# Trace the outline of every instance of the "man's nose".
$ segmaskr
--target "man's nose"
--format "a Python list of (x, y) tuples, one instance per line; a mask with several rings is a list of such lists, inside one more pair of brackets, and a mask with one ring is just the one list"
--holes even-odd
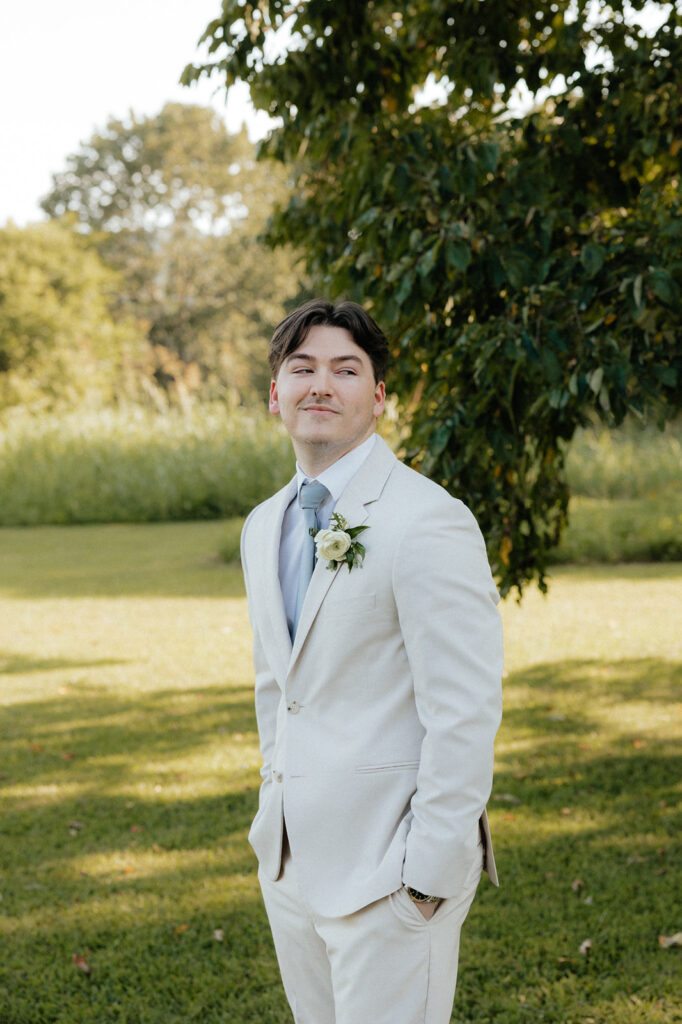
[(331, 374), (323, 370), (319, 370), (314, 376), (311, 381), (310, 392), (314, 395), (330, 395), (333, 391), (333, 378)]

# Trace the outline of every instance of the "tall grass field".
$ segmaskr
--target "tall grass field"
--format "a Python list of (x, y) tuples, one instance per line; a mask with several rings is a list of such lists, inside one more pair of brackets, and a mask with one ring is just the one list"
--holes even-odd
[[(256, 504), (283, 485), (293, 471), (293, 457), (287, 436), (264, 411), (230, 411), (218, 404), (160, 415), (139, 409), (72, 412), (68, 414), (33, 416), (21, 411), (0, 417), (0, 525), (23, 525), (163, 521), (242, 517)], [(615, 432), (596, 428), (579, 432), (567, 450), (566, 469), (572, 495), (568, 528), (553, 558), (558, 562), (674, 561), (682, 559), (682, 428), (679, 424), (662, 432), (630, 425)], [(232, 534), (239, 532), (236, 518), (224, 548), (230, 558), (236, 550)]]
[[(279, 1024), (290, 1022), (246, 835), (257, 801), (260, 762), (254, 712), (249, 623), (239, 570), (214, 557), (225, 528), (218, 522), (0, 529), (0, 1022), (8, 1024)], [(509, 600), (502, 608), (506, 637), (505, 714), (497, 745), (496, 773), (490, 813), (501, 883), (499, 890), (483, 881), (464, 930), (454, 1020), (462, 1024), (680, 1024), (681, 948), (674, 939), (682, 930), (681, 709), (682, 651), (679, 615), (682, 565), (556, 568), (547, 597), (530, 591), (520, 606)]]
[(189, 413), (174, 411), (159, 415), (141, 409), (74, 412), (60, 415), (6, 415), (0, 427), (0, 525), (67, 524), (101, 522), (134, 522), (201, 519), (243, 515), (290, 478), (294, 463), (289, 440), (273, 419), (260, 412), (231, 412), (218, 404), (197, 407)]
[(571, 496), (568, 527), (554, 556), (555, 562), (604, 563), (682, 560), (682, 426), (678, 423), (663, 432), (630, 424), (616, 431), (596, 428), (578, 431), (567, 451), (566, 470)]

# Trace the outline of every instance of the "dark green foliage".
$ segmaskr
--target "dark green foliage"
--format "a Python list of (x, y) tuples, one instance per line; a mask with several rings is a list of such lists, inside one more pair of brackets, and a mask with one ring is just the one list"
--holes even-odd
[[(218, 70), (228, 85), (240, 78), (248, 82), (256, 105), (283, 119), (262, 152), (296, 164), (297, 184), (290, 202), (271, 222), (271, 241), (291, 242), (304, 251), (317, 286), (333, 295), (346, 294), (370, 307), (393, 341), (393, 370), (388, 382), (400, 394), (411, 428), (407, 449), (411, 462), (467, 501), (480, 521), (503, 594), (536, 578), (543, 588), (547, 558), (565, 523), (568, 497), (561, 444), (592, 414), (617, 425), (630, 410), (661, 423), (680, 408), (682, 247), (681, 169), (682, 15), (678, 7), (666, 11), (662, 26), (649, 38), (624, 14), (642, 3), (477, 3), (423, 0), (398, 8), (384, 0), (361, 3), (224, 0), (222, 14), (205, 31), (214, 62), (185, 71), (185, 81)], [(413, 106), (415, 91), (430, 74), (445, 85), (448, 100), (430, 110)], [(522, 78), (533, 92), (545, 85), (557, 94), (520, 115), (511, 94)], [(286, 57), (265, 58), (264, 43), (287, 19), (294, 36)]]

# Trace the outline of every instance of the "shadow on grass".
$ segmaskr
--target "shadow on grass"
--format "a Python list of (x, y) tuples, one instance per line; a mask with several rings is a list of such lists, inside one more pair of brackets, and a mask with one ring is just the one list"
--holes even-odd
[[(616, 660), (579, 660), (545, 663), (510, 674), (504, 685), (505, 692), (509, 692), (518, 686), (529, 686), (545, 691), (578, 695), (581, 705), (586, 706), (589, 699), (597, 698), (601, 701), (613, 702), (630, 700), (656, 702), (679, 701), (682, 690), (682, 664), (664, 659), (647, 657)], [(526, 713), (529, 709), (526, 703), (521, 713)]]
[(247, 686), (218, 690), (214, 688), (153, 691), (124, 700), (97, 687), (75, 684), (70, 686), (68, 694), (31, 702), (17, 702), (0, 709), (0, 734), (3, 738), (3, 768), (0, 782), (6, 786), (58, 786), (73, 782), (84, 792), (124, 785), (130, 780), (140, 781), (147, 773), (158, 780), (165, 774), (162, 766), (145, 768), (146, 764), (190, 755), (218, 739), (227, 746), (255, 740), (255, 719), (252, 688)]
[(56, 671), (66, 669), (108, 667), (122, 665), (127, 663), (127, 659), (100, 659), (80, 660), (60, 658), (47, 658), (33, 657), (12, 652), (0, 652), (0, 677), (4, 674), (22, 674), (36, 672)]
[[(10, 739), (9, 771), (36, 787), (35, 793), (6, 800), (0, 860), (8, 876), (3, 909), (12, 921), (12, 943), (0, 970), (7, 991), (2, 1024), (165, 1024), (197, 1019), (210, 1024), (289, 1021), (263, 910), (256, 893), (255, 862), (245, 836), (257, 802), (258, 772), (245, 765), (225, 773), (219, 795), (167, 792), (178, 773), (162, 764), (191, 754), (220, 736), (232, 752), (255, 739), (251, 688), (159, 692), (128, 701), (82, 686), (65, 696), (4, 709), (0, 733)], [(455, 1019), (478, 1024), (522, 1024), (531, 1018), (552, 1024), (674, 1022), (679, 951), (660, 949), (657, 935), (679, 931), (680, 827), (677, 813), (682, 757), (670, 730), (649, 728), (642, 740), (632, 706), (645, 702), (652, 715), (679, 700), (679, 665), (651, 658), (604, 663), (580, 660), (537, 666), (510, 676), (499, 766), (490, 811), (502, 888), (482, 883), (464, 932)], [(149, 789), (127, 800), (118, 787), (147, 778)], [(70, 962), (74, 951), (88, 956), (92, 975), (84, 978)], [(74, 759), (61, 760), (65, 736)], [(215, 927), (223, 929), (223, 943), (213, 937)]]

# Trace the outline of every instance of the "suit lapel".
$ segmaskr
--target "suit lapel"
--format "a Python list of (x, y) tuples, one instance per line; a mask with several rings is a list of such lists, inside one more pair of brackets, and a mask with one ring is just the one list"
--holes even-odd
[[(396, 461), (395, 457), (382, 438), (377, 437), (374, 448), (356, 474), (351, 480), (336, 504), (335, 511), (344, 517), (350, 527), (356, 527), (364, 524), (369, 514), (367, 506), (379, 497)], [(334, 570), (327, 569), (325, 561), (320, 560), (316, 564), (304, 601), (289, 661), (288, 671), (290, 672), (297, 659), (321, 605), (332, 583), (341, 572), (348, 572), (347, 568), (343, 562)]]
[(263, 641), (272, 643), (277, 655), (278, 663), (278, 678), (283, 682), (286, 676), (291, 650), (291, 642), (279, 577), (279, 557), (282, 527), (285, 511), (298, 490), (295, 476), (278, 496), (278, 500), (273, 509), (268, 541), (265, 553), (264, 580), (265, 603), (270, 626), (270, 636)]

